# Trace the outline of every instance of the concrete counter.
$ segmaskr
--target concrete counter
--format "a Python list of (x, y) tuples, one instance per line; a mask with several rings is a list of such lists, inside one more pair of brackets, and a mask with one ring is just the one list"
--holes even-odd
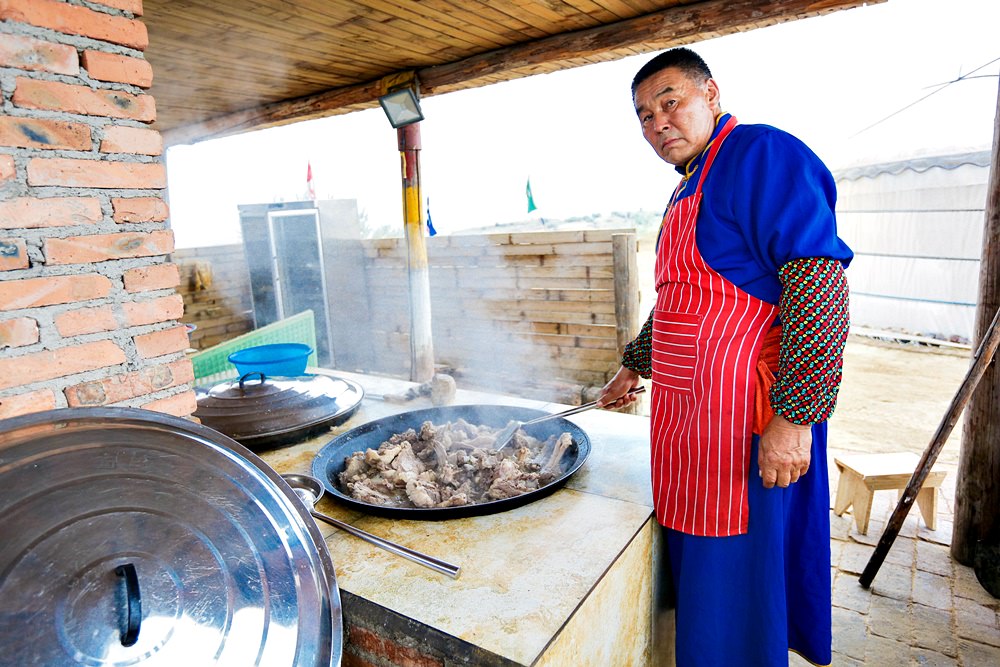
[[(585, 465), (559, 491), (528, 505), (491, 515), (436, 521), (390, 519), (361, 513), (326, 496), (317, 509), (374, 534), (463, 567), (455, 580), (371, 545), (319, 522), (333, 558), (344, 603), (347, 651), (344, 663), (376, 657), (391, 664), (560, 665), (653, 665), (653, 632), (654, 562), (658, 538), (649, 485), (648, 418), (591, 409), (569, 418), (589, 434), (593, 450)], [(337, 435), (369, 421), (394, 414), (433, 406), (424, 397), (401, 405), (366, 397), (352, 418), (322, 435), (260, 454), (278, 473), (309, 472), (315, 454)], [(460, 390), (452, 404), (495, 404), (528, 406), (556, 413), (568, 406)], [(399, 393), (414, 383), (381, 377), (338, 372), (332, 374), (356, 381), (370, 394)]]

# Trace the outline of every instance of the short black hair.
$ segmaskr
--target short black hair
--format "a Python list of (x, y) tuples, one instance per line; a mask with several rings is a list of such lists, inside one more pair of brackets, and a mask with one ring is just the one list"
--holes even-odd
[(642, 82), (663, 70), (669, 68), (678, 68), (686, 75), (697, 82), (702, 83), (713, 77), (706, 62), (695, 52), (685, 47), (679, 47), (660, 53), (648, 62), (637, 72), (632, 81), (631, 92), (634, 101), (637, 88)]

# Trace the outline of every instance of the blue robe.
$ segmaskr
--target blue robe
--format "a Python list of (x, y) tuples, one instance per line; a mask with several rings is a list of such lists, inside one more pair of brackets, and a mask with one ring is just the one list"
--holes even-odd
[[(831, 602), (829, 493), (825, 422), (812, 426), (812, 456), (809, 472), (788, 488), (764, 489), (757, 466), (758, 436), (752, 441), (749, 499), (750, 516), (747, 534), (728, 537), (700, 537), (664, 529), (677, 607), (676, 659), (678, 667), (728, 665), (760, 666), (787, 665), (789, 648), (818, 666), (831, 664)], [(709, 266), (745, 292), (776, 305), (782, 292), (777, 270), (790, 260), (809, 257), (829, 257), (848, 265), (854, 254), (837, 235), (834, 211), (836, 195), (833, 177), (816, 155), (794, 136), (767, 125), (738, 125), (727, 138), (706, 177), (696, 231), (697, 248)], [(677, 199), (690, 195), (697, 181), (700, 156), (686, 168), (693, 174)], [(730, 117), (723, 114), (717, 124), (716, 133)]]

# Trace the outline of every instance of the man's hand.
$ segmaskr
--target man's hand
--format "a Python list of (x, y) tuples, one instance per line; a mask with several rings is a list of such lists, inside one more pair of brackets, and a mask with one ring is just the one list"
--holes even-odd
[(622, 366), (615, 375), (603, 388), (597, 402), (597, 407), (617, 409), (639, 400), (637, 395), (626, 395), (630, 390), (639, 386), (641, 377), (637, 372)]
[(761, 477), (765, 488), (772, 488), (776, 485), (785, 488), (796, 481), (807, 472), (810, 464), (812, 439), (811, 426), (793, 424), (776, 414), (759, 439), (758, 461)]

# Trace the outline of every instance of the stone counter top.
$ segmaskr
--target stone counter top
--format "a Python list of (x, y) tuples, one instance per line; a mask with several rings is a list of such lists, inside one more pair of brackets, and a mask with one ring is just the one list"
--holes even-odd
[[(593, 409), (568, 418), (588, 433), (593, 449), (585, 465), (559, 491), (527, 505), (491, 515), (435, 521), (402, 520), (369, 515), (340, 504), (327, 495), (317, 509), (364, 530), (460, 566), (462, 574), (455, 580), (361, 541), (326, 524), (319, 523), (333, 558), (340, 589), (495, 656), (494, 664), (541, 665), (559, 643), (555, 639), (569, 627), (569, 623), (631, 545), (641, 543), (642, 553), (629, 558), (631, 572), (617, 573), (616, 595), (627, 587), (629, 597), (613, 604), (634, 609), (638, 597), (650, 599), (652, 550), (650, 545), (652, 505), (649, 481), (648, 418)], [(401, 405), (366, 397), (356, 413), (345, 423), (303, 442), (260, 454), (279, 473), (310, 472), (313, 456), (337, 435), (380, 417), (433, 406), (425, 397)], [(638, 652), (637, 661), (649, 661), (649, 627), (627, 627), (649, 622), (649, 607), (609, 622), (596, 617), (587, 622), (594, 642), (604, 630), (618, 637), (645, 637), (635, 646), (614, 648), (617, 655)], [(453, 404), (495, 404), (527, 406), (555, 413), (569, 406), (459, 389)], [(403, 380), (339, 372), (332, 374), (356, 381), (370, 394), (399, 393), (414, 385)], [(559, 651), (579, 650), (576, 639), (562, 642)]]

